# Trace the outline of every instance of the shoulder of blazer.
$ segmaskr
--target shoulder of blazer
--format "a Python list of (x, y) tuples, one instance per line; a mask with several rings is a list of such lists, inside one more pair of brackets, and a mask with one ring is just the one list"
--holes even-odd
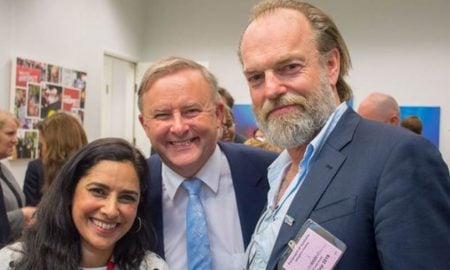
[(30, 161), (28, 166), (38, 168), (43, 169), (43, 161), (40, 159), (36, 159), (31, 161)]
[(243, 161), (247, 161), (256, 164), (260, 164), (263, 166), (268, 166), (277, 158), (279, 154), (277, 153), (250, 146), (242, 144), (230, 143), (218, 142), (218, 145), (225, 155), (230, 163), (230, 166), (234, 162), (242, 163)]
[(149, 167), (151, 177), (156, 177), (158, 174), (160, 177), (161, 173), (162, 167), (162, 162), (160, 156), (157, 154), (153, 154), (147, 159), (147, 163)]
[(162, 191), (162, 177), (161, 173), (162, 169), (162, 162), (158, 155), (154, 154), (147, 159), (147, 161), (149, 172), (147, 180), (150, 187), (149, 194), (149, 199), (151, 203), (155, 203), (160, 204)]
[(36, 159), (29, 162), (27, 167), (27, 171), (31, 171), (29, 172), (32, 173), (38, 176), (43, 183), (44, 173), (44, 167), (43, 163), (41, 159)]
[[(342, 117), (331, 134), (327, 142), (332, 145), (337, 149), (341, 149), (348, 143), (355, 138), (366, 147), (371, 147), (368, 145), (388, 145), (392, 147), (400, 142), (405, 143), (409, 141), (428, 141), (422, 137), (424, 136), (418, 136), (398, 126), (393, 126), (362, 118), (350, 108), (349, 108)], [(386, 151), (390, 150), (390, 147), (384, 147)]]

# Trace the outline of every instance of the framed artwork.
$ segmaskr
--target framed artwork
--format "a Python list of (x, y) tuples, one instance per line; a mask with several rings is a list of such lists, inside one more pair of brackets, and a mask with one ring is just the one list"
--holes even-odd
[(80, 121), (83, 122), (86, 86), (87, 73), (44, 62), (18, 57), (13, 62), (12, 72), (11, 103), (12, 110), (19, 121), (18, 140), (19, 140), (12, 158), (29, 159), (34, 159), (38, 157), (38, 138), (37, 123), (56, 112), (65, 111), (73, 113), (79, 116)]

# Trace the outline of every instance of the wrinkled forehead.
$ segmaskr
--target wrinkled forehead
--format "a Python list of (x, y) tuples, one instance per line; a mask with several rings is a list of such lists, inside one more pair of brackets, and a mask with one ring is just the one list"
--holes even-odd
[(240, 50), (241, 50), (241, 60), (243, 67), (245, 73), (252, 73), (268, 66), (272, 66), (276, 63), (282, 62), (293, 58), (293, 56), (298, 57), (317, 53), (317, 47), (315, 41), (315, 37), (310, 23), (306, 17), (298, 11), (290, 9), (278, 9), (274, 11), (260, 16), (251, 23), (246, 30), (242, 38)]
[[(286, 31), (288, 34), (302, 33), (305, 35), (312, 34), (312, 25), (306, 16), (301, 12), (299, 10), (287, 8), (277, 8), (265, 12), (261, 14), (252, 21), (249, 24), (242, 35), (240, 46), (242, 51), (242, 47), (249, 39), (253, 39), (257, 37), (264, 38), (270, 37)], [(300, 29), (300, 33), (296, 31)]]
[(181, 71), (161, 77), (155, 81), (153, 83), (143, 95), (144, 102), (144, 106), (148, 109), (154, 108), (155, 106), (168, 108), (173, 107), (184, 107), (196, 104), (208, 105), (214, 103), (215, 99), (209, 85), (200, 72), (189, 70)]

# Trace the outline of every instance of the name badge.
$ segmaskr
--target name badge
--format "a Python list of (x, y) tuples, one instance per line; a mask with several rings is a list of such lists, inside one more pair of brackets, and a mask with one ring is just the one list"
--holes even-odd
[(345, 251), (346, 247), (345, 244), (322, 227), (310, 219), (309, 218), (301, 228), (295, 239), (289, 241), (287, 249), (284, 252), (281, 260), (278, 265), (278, 269), (291, 270), (307, 269), (310, 270), (332, 270), (338, 262)]

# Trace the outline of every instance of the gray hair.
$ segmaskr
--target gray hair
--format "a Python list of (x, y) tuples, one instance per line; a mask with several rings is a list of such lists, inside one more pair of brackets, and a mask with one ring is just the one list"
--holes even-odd
[(162, 58), (149, 67), (145, 73), (141, 82), (138, 92), (138, 105), (140, 112), (143, 112), (143, 103), (142, 98), (145, 92), (147, 92), (156, 80), (168, 75), (173, 74), (179, 71), (189, 69), (194, 70), (198, 70), (202, 75), (207, 82), (213, 95), (214, 101), (217, 103), (221, 101), (221, 97), (218, 91), (219, 87), (218, 86), (217, 80), (215, 77), (208, 69), (192, 60), (179, 57), (170, 57), (166, 58)]
[(0, 129), (2, 129), (5, 122), (9, 120), (13, 120), (19, 128), (19, 122), (12, 113), (8, 112), (9, 111), (5, 111), (1, 109), (0, 110)]

